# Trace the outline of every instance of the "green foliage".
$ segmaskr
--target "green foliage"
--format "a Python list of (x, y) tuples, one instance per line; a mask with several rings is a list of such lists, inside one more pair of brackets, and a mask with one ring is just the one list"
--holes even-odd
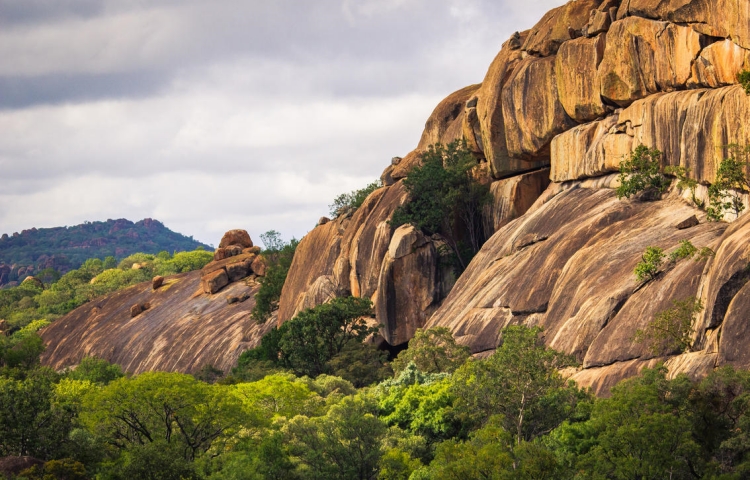
[(464, 141), (454, 141), (447, 145), (437, 144), (431, 145), (421, 157), (421, 165), (414, 168), (403, 182), (409, 197), (407, 202), (395, 210), (390, 222), (394, 228), (404, 224), (410, 223), (428, 235), (439, 233), (444, 237), (451, 248), (461, 270), (465, 269), (473, 254), (479, 251), (487, 236), (483, 230), (481, 214), (483, 207), (489, 203), (491, 198), (489, 187), (476, 182), (472, 176), (472, 171), (476, 164), (476, 160)]
[(369, 184), (365, 187), (348, 193), (344, 193), (337, 196), (329, 207), (331, 216), (335, 218), (344, 213), (355, 210), (360, 207), (368, 196), (376, 190), (382, 187), (382, 182), (378, 180)]
[(676, 262), (682, 259), (691, 258), (699, 251), (689, 240), (682, 240), (677, 248), (669, 256), (669, 260), (672, 262)]
[(261, 285), (259, 290), (255, 295), (255, 305), (250, 316), (258, 323), (264, 323), (277, 308), (283, 286), (292, 263), (293, 257), (299, 243), (295, 238), (285, 244), (277, 231), (271, 230), (261, 235), (261, 239), (266, 247), (262, 254), (267, 264), (266, 276), (258, 278)]
[(364, 344), (356, 342), (349, 342), (342, 349), (327, 362), (327, 367), (332, 375), (345, 379), (358, 388), (369, 386), (392, 376), (393, 371), (388, 363), (388, 351), (380, 350), (374, 345)]
[(743, 70), (737, 74), (738, 82), (742, 85), (745, 90), (746, 94), (750, 95), (750, 70)]
[(109, 363), (106, 360), (94, 357), (84, 357), (75, 369), (67, 372), (67, 377), (73, 380), (86, 381), (97, 384), (105, 385), (124, 376), (122, 369), (119, 365)]
[(413, 337), (409, 342), (407, 349), (401, 352), (392, 364), (394, 372), (400, 372), (413, 362), (420, 371), (431, 373), (440, 373), (444, 372), (451, 373), (464, 364), (470, 356), (470, 351), (468, 347), (456, 344), (455, 340), (449, 329), (445, 327), (435, 327), (425, 330), (418, 328)]
[[(106, 264), (103, 269), (115, 268), (105, 257), (119, 258), (137, 252), (156, 253), (160, 251), (189, 251), (199, 248), (211, 249), (209, 246), (170, 230), (156, 220), (146, 219), (134, 223), (124, 219), (102, 222), (88, 222), (75, 226), (24, 230), (19, 234), (0, 238), (0, 264), (30, 266), (35, 266), (35, 277), (44, 272), (53, 276), (42, 280), (48, 284), (54, 282), (54, 275), (80, 268), (86, 259), (93, 257), (105, 259)], [(18, 281), (24, 279), (24, 274)]]
[(659, 194), (663, 193), (669, 185), (668, 181), (660, 172), (660, 160), (663, 153), (656, 149), (651, 149), (641, 144), (632, 152), (630, 158), (621, 162), (620, 167), (620, 185), (616, 190), (618, 198), (629, 197), (644, 192)]
[(312, 418), (303, 416), (294, 417), (283, 427), (282, 431), (287, 439), (292, 458), (297, 467), (296, 472), (302, 479), (323, 480), (371, 479), (376, 477), (382, 452), (381, 443), (386, 434), (387, 428), (377, 417), (377, 405), (374, 399), (366, 395), (359, 395), (352, 397), (346, 397), (338, 404), (331, 407), (325, 416)]
[(647, 325), (645, 329), (636, 331), (634, 341), (639, 343), (646, 342), (650, 351), (656, 356), (690, 351), (693, 342), (692, 335), (695, 316), (703, 310), (702, 302), (694, 297), (690, 297), (685, 300), (679, 301), (674, 300), (671, 308), (657, 314)]
[(341, 297), (311, 309), (304, 310), (293, 319), (283, 324), (279, 330), (284, 330), (279, 341), (279, 362), (299, 375), (315, 376), (330, 372), (328, 362), (341, 352), (350, 343), (360, 345), (366, 337), (378, 331), (379, 327), (371, 327), (366, 320), (373, 316), (372, 305), (368, 299), (353, 297)]
[(305, 381), (290, 374), (273, 374), (255, 382), (234, 385), (232, 389), (245, 405), (251, 409), (260, 411), (263, 417), (270, 420), (276, 417), (292, 418), (297, 415), (308, 415), (313, 416), (321, 410), (323, 403), (323, 398), (314, 391), (310, 387)]
[(252, 426), (256, 421), (243, 407), (239, 398), (230, 394), (229, 387), (205, 384), (188, 375), (150, 372), (131, 378), (120, 378), (86, 396), (81, 420), (109, 444), (121, 450), (126, 450), (137, 456), (142, 454), (149, 458), (151, 454), (157, 454), (160, 448), (141, 450), (142, 445), (156, 442), (160, 445), (171, 444), (185, 460), (191, 461), (216, 445), (220, 445), (229, 440), (243, 425)]
[(456, 399), (456, 406), (466, 424), (483, 425), (494, 415), (503, 415), (502, 427), (511, 433), (517, 444), (524, 440), (529, 441), (550, 430), (567, 418), (581, 397), (581, 393), (562, 378), (559, 373), (560, 369), (574, 364), (574, 360), (566, 355), (545, 347), (540, 337), (541, 329), (512, 326), (504, 329), (502, 333), (503, 343), (489, 359), (468, 362), (454, 373), (452, 392)]
[(727, 147), (732, 155), (721, 162), (717, 171), (715, 180), (708, 190), (709, 200), (709, 206), (706, 211), (710, 221), (721, 221), (726, 213), (734, 213), (736, 218), (746, 208), (739, 193), (750, 191), (750, 184), (745, 174), (748, 164), (748, 157), (750, 153), (750, 146), (742, 147), (733, 144)]
[(650, 246), (646, 250), (642, 256), (642, 260), (636, 265), (635, 271), (636, 279), (640, 282), (647, 279), (652, 280), (656, 277), (664, 260), (665, 256), (662, 248)]
[(32, 480), (88, 480), (88, 476), (84, 465), (72, 459), (63, 459), (61, 460), (53, 460), (46, 462), (41, 466), (35, 466), (22, 471), (19, 476), (25, 479)]
[(52, 401), (56, 374), (50, 370), (39, 369), (28, 372), (25, 379), (0, 378), (0, 440), (0, 456), (17, 455), (17, 456), (30, 455), (39, 458), (50, 458), (63, 451), (71, 425), (71, 413), (64, 408), (55, 408)]
[(691, 194), (691, 200), (697, 207), (702, 209), (705, 208), (705, 203), (696, 197), (696, 189), (698, 185), (698, 181), (690, 177), (690, 168), (681, 166), (667, 166), (664, 173), (675, 176), (678, 180), (677, 187), (682, 190), (690, 190)]

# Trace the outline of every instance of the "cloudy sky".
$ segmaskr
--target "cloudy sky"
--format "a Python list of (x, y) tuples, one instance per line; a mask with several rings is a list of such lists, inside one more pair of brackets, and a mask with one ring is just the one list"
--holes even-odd
[(215, 246), (226, 229), (246, 228), (254, 238), (271, 228), (298, 239), (312, 228), (336, 195), (363, 186), (377, 178), (393, 156), (403, 156), (416, 145), (427, 117), (441, 99), (463, 86), (480, 82), (501, 44), (515, 31), (531, 27), (548, 9), (563, 4), (561, 0), (0, 0), (0, 233), (123, 217), (134, 220), (152, 216), (172, 229)]

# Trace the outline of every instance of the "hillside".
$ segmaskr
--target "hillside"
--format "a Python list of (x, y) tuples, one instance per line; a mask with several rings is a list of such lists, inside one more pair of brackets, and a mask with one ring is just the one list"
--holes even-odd
[(61, 274), (79, 267), (86, 259), (112, 256), (119, 260), (133, 253), (139, 252), (155, 254), (161, 251), (173, 252), (191, 251), (199, 247), (212, 251), (211, 247), (181, 234), (172, 231), (156, 220), (148, 218), (135, 222), (124, 219), (90, 222), (75, 226), (48, 228), (34, 228), (0, 236), (0, 286), (16, 284), (28, 276), (46, 269), (53, 269)]
[[(300, 310), (346, 295), (372, 298), (384, 341), (393, 346), (404, 345), (420, 327), (444, 326), (475, 354), (486, 356), (502, 344), (501, 330), (510, 324), (543, 327), (546, 344), (574, 356), (581, 365), (574, 378), (604, 395), (614, 383), (662, 360), (674, 375), (681, 372), (698, 377), (725, 363), (748, 369), (750, 337), (742, 326), (747, 319), (749, 215), (726, 214), (721, 221), (711, 221), (706, 212), (710, 185), (715, 182), (729, 144), (750, 145), (750, 97), (738, 83), (738, 73), (750, 68), (750, 4), (744, 0), (574, 0), (547, 13), (531, 30), (514, 33), (498, 53), (481, 84), (468, 86), (450, 95), (436, 107), (415, 150), (387, 166), (381, 178), (384, 186), (370, 194), (361, 206), (332, 220), (323, 219), (299, 244), (279, 301), (278, 324), (292, 319)], [(431, 145), (464, 139), (475, 159), (473, 177), (489, 187), (492, 198), (481, 214), (489, 238), (459, 278), (442, 258), (447, 236), (459, 237), (467, 232), (427, 234), (408, 224), (395, 229), (390, 220), (396, 210), (410, 199), (404, 182), (419, 165)], [(695, 296), (704, 307), (692, 325), (689, 353), (673, 349), (655, 354), (633, 340), (635, 332), (673, 303)], [(619, 165), (641, 145), (660, 150), (658, 169), (681, 167), (685, 181), (693, 181), (693, 192), (669, 176), (666, 191), (655, 197), (617, 198)], [(716, 254), (697, 261), (687, 259), (666, 263), (651, 279), (637, 280), (633, 272), (647, 247), (658, 247), (669, 255), (685, 241)], [(77, 337), (60, 329), (45, 334), (45, 342), (64, 352)], [(85, 351), (104, 351), (121, 340), (99, 337), (76, 347)], [(59, 321), (91, 322), (96, 314), (77, 311)], [(143, 370), (141, 363), (118, 359), (135, 371)], [(738, 190), (736, 199), (747, 207), (747, 193)], [(186, 349), (175, 349), (173, 356), (193, 355)]]

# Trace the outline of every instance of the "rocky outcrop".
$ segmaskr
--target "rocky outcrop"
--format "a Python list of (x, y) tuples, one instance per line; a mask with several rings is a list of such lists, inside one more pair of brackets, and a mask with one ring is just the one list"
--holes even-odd
[[(229, 372), (243, 351), (256, 345), (264, 334), (276, 324), (271, 320), (260, 326), (250, 316), (259, 284), (251, 279), (230, 284), (218, 294), (211, 295), (202, 292), (200, 270), (165, 278), (165, 285), (154, 291), (149, 281), (98, 299), (80, 307), (56, 321), (40, 333), (47, 347), (42, 356), (42, 363), (57, 370), (76, 365), (86, 356), (95, 356), (120, 365), (129, 373), (149, 371), (173, 371), (196, 373), (205, 365), (209, 364), (225, 372)], [(151, 307), (131, 319), (130, 306), (149, 303)], [(248, 296), (247, 301), (228, 304), (227, 298)]]

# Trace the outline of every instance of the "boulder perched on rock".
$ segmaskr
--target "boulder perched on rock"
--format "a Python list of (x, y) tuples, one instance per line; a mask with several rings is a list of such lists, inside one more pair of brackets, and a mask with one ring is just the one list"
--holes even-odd
[(159, 289), (164, 283), (164, 279), (165, 280), (163, 276), (155, 276), (152, 280), (152, 289), (155, 290)]
[(229, 284), (229, 278), (225, 269), (222, 268), (205, 275), (201, 278), (202, 286), (204, 293), (211, 294), (217, 293), (220, 290), (225, 286)]
[(222, 238), (218, 248), (223, 248), (227, 247), (231, 245), (237, 245), (243, 248), (248, 248), (253, 247), (253, 243), (247, 231), (239, 229), (235, 229), (226, 232)]
[(265, 276), (267, 269), (267, 261), (262, 255), (258, 255), (253, 259), (251, 264), (251, 268), (250, 268), (252, 272), (259, 276)]

